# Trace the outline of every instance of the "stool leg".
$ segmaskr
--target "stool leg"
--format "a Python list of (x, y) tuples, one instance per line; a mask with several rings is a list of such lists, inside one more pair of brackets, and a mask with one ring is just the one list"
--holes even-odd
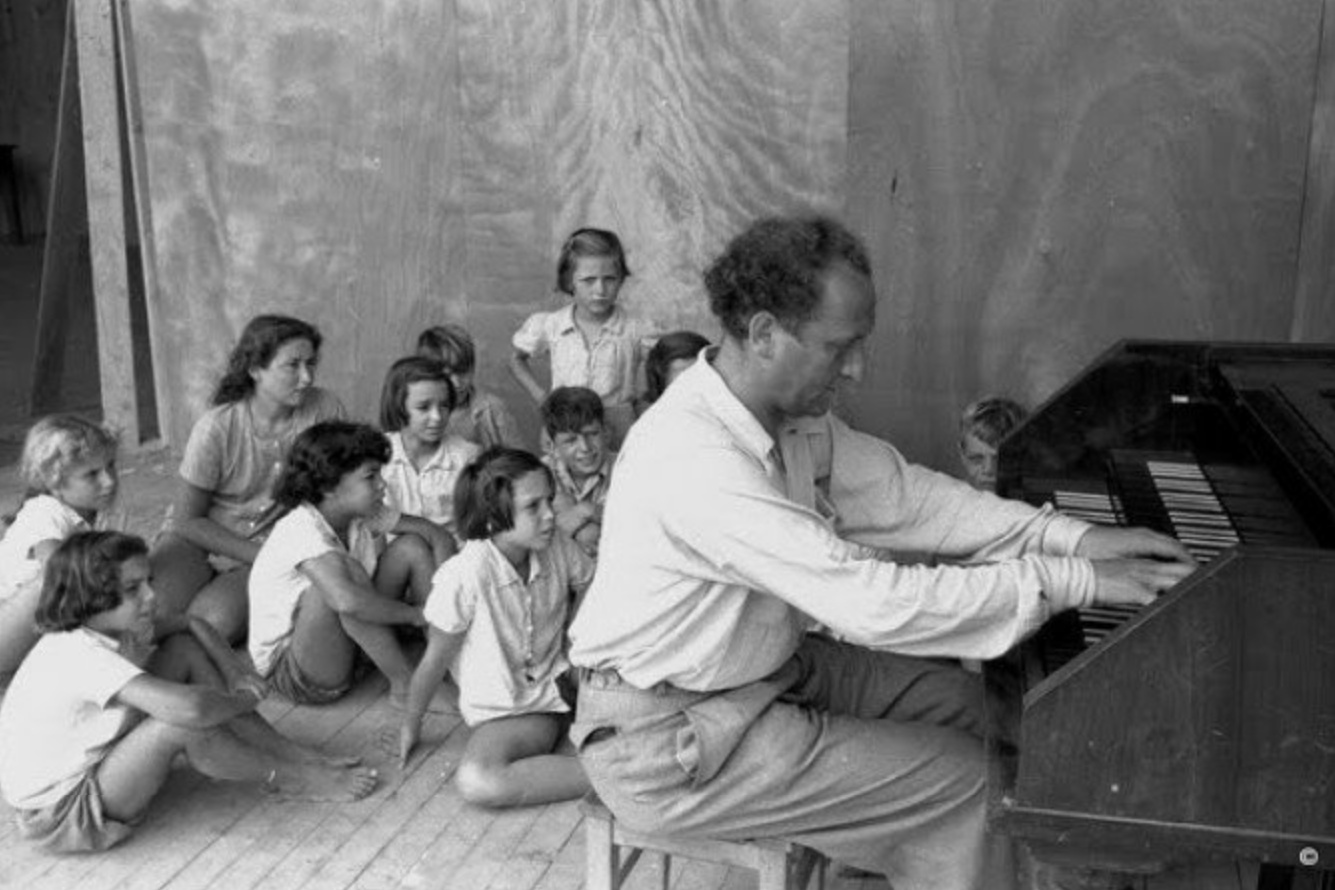
[(586, 890), (619, 890), (619, 877), (620, 867), (618, 849), (613, 838), (613, 827), (610, 821), (586, 817), (585, 822), (586, 852)]
[(790, 874), (795, 878), (794, 869), (791, 868), (791, 859), (787, 856), (773, 855), (762, 857), (756, 867), (758, 874), (758, 890), (801, 890), (801, 888), (790, 884)]
[(672, 859), (671, 855), (664, 853), (661, 857), (661, 890), (670, 890), (671, 880), (671, 867)]

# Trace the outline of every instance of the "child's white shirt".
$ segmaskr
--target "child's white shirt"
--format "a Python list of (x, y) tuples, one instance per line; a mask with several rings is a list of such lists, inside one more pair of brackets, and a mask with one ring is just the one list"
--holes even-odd
[(389, 508), (370, 520), (352, 519), (348, 529), (348, 543), (346, 547), (318, 509), (308, 503), (302, 503), (275, 524), (253, 564), (248, 581), (249, 616), (248, 651), (260, 676), (270, 675), (280, 645), (293, 632), (296, 611), (300, 598), (313, 583), (300, 569), (303, 563), (332, 552), (344, 555), (361, 565), (369, 577), (373, 575), (383, 544), (383, 533), (398, 523), (399, 513)]
[(86, 531), (92, 528), (79, 513), (50, 494), (42, 494), (30, 498), (23, 503), (14, 521), (0, 541), (0, 604), (9, 599), (21, 589), (35, 583), (40, 585), (43, 563), (32, 557), (32, 549), (43, 541), (53, 539), (59, 541), (78, 531)]
[(455, 484), (464, 467), (481, 452), (480, 445), (457, 436), (448, 435), (442, 440), (438, 449), (419, 470), (415, 468), (404, 447), (402, 432), (390, 432), (387, 436), (391, 444), (391, 457), (381, 470), (387, 489), (387, 501), (404, 514), (419, 516), (455, 532), (453, 513), (453, 498)]
[(555, 678), (569, 666), (565, 652), (565, 630), (572, 597), (586, 589), (592, 579), (594, 564), (569, 538), (558, 532), (549, 548), (531, 554), (528, 577), (523, 579), (491, 540), (470, 540), (437, 570), (424, 611), (425, 619), (440, 631), (464, 636), (451, 669), (460, 689), (459, 708), (464, 719), (470, 726), (508, 715), (531, 713), (562, 713), (570, 710), (559, 695)]
[(56, 803), (77, 785), (84, 774), (104, 759), (111, 744), (130, 730), (144, 716), (140, 710), (111, 701), (129, 682), (145, 671), (121, 654), (119, 641), (85, 627), (42, 635), (17, 672), (0, 706), (0, 790), (8, 804), (19, 809), (36, 809)]
[(551, 390), (563, 386), (578, 386), (590, 388), (603, 400), (605, 406), (630, 405), (637, 395), (638, 370), (653, 341), (653, 330), (646, 324), (629, 316), (621, 305), (617, 305), (591, 342), (587, 341), (575, 322), (573, 305), (551, 312), (537, 313), (529, 317), (511, 339), (514, 349), (529, 355), (551, 352)]

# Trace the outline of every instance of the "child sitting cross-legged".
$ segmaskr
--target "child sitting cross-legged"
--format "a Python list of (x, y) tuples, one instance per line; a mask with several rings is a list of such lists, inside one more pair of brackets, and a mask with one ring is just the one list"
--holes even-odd
[(551, 392), (541, 405), (541, 418), (550, 443), (544, 462), (551, 469), (555, 482), (554, 506), (558, 527), (574, 540), (586, 554), (596, 558), (604, 503), (607, 497), (615, 455), (609, 446), (602, 402), (593, 391), (582, 387), (559, 387)]
[(389, 679), (391, 700), (400, 705), (413, 669), (394, 630), (398, 625), (423, 626), (422, 607), (400, 599), (408, 595), (405, 587), (393, 594), (374, 584), (385, 532), (414, 533), (427, 538), (426, 519), (404, 516), (385, 506), (385, 485), (380, 470), (391, 454), (386, 436), (368, 425), (329, 420), (310, 427), (296, 438), (274, 493), (275, 501), (289, 512), (278, 521), (258, 554), (249, 578), (250, 617), (248, 645), (256, 670), (281, 694), (299, 704), (324, 704), (342, 697), (351, 686), (355, 658), (360, 650)]
[(500, 807), (543, 803), (580, 797), (590, 786), (574, 753), (554, 754), (569, 727), (570, 707), (558, 687), (558, 679), (569, 666), (565, 653), (565, 629), (593, 575), (593, 563), (556, 527), (551, 473), (533, 454), (518, 450), (493, 447), (466, 468), (459, 482), (455, 500), (457, 526), (467, 540), (459, 553), (438, 568), (425, 611), (429, 629), (427, 647), (411, 683), (399, 741), (400, 761), (405, 764), (419, 740), (424, 705), (449, 669), (459, 685), (459, 710), (472, 731), (455, 776), (463, 798), (482, 805)]
[(173, 627), (188, 628), (155, 642), (155, 633), (173, 629), (154, 626), (147, 546), (141, 538), (108, 531), (81, 531), (66, 539), (48, 560), (36, 618), (43, 635), (22, 664), (0, 707), (0, 787), (24, 837), (56, 853), (103, 850), (125, 839), (167, 779), (177, 757), (213, 779), (260, 783), (288, 796), (316, 800), (353, 800), (369, 794), (376, 784), (376, 773), (353, 760), (328, 757), (284, 738), (253, 711), (267, 692), (266, 684), (239, 661), (211, 625), (197, 617), (170, 616)]

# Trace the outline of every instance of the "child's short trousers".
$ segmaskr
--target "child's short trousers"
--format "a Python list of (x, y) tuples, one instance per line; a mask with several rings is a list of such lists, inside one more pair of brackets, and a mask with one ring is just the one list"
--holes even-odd
[(322, 705), (334, 702), (345, 696), (351, 687), (351, 681), (346, 682), (335, 688), (321, 686), (304, 674), (291, 652), (290, 637), (279, 645), (270, 674), (265, 678), (273, 690), (296, 704), (313, 705)]
[(96, 852), (107, 849), (126, 839), (132, 832), (132, 825), (109, 818), (105, 815), (95, 767), (83, 775), (78, 785), (57, 802), (42, 808), (16, 811), (15, 818), (20, 834), (27, 839), (54, 853)]

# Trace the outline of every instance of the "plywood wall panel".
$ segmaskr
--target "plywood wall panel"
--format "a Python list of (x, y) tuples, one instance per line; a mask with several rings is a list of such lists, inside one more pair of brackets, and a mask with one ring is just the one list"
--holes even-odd
[(849, 215), (872, 239), (884, 304), (871, 377), (853, 407), (870, 428), (892, 434), (913, 456), (947, 468), (953, 464), (950, 415), (981, 391), (1001, 391), (1035, 404), (1116, 338), (1286, 339), (1290, 320), (1319, 2), (1160, 2), (884, 3), (854, 2), (849, 156)]
[(342, 2), (201, 2), (133, 0), (165, 312), (165, 366), (183, 381), (181, 404), (170, 407), (168, 429), (179, 444), (199, 410), (231, 339), (250, 315), (269, 308), (292, 312), (320, 323), (329, 338), (321, 377), (360, 414), (373, 414), (383, 368), (428, 324), (449, 319), (467, 324), (480, 341), (482, 379), (525, 410), (528, 404), (503, 371), (510, 335), (528, 313), (562, 304), (552, 292), (556, 251), (569, 230), (589, 224), (614, 228), (627, 244), (635, 277), (624, 293), (627, 306), (662, 326), (713, 329), (700, 292), (699, 271), (725, 240), (755, 215), (811, 206), (838, 212), (844, 193), (848, 8), (775, 0), (747, 5), (602, 1), (576, 4)]

